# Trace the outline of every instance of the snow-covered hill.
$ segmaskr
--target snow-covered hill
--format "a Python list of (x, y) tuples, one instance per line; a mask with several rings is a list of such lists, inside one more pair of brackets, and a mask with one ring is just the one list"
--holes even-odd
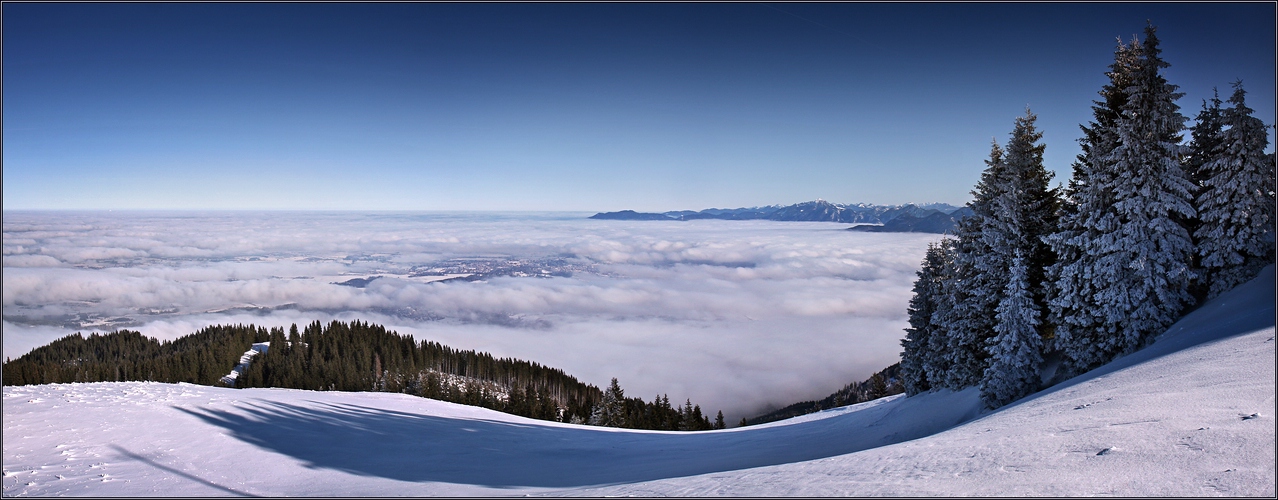
[(1215, 299), (1177, 323), (1152, 346), (994, 412), (983, 412), (975, 390), (892, 397), (758, 426), (697, 433), (616, 430), (537, 421), (486, 410), (396, 394), (319, 392), (273, 389), (227, 389), (182, 384), (134, 383), (69, 384), (4, 388), (3, 495), (170, 496), (259, 495), (365, 496), (370, 495), (937, 495), (1275, 495), (1274, 267), (1268, 267), (1257, 279)]

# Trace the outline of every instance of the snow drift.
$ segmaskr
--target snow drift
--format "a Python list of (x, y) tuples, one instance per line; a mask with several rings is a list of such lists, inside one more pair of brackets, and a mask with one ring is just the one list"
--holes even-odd
[(896, 396), (758, 426), (696, 433), (604, 429), (532, 420), (487, 410), (396, 394), (319, 392), (273, 389), (227, 389), (181, 384), (135, 383), (68, 384), (4, 388), (3, 495), (180, 496), (237, 495), (365, 496), (370, 495), (938, 495), (1275, 495), (1274, 269), (1271, 265), (1257, 278), (1213, 300), (1176, 323), (1151, 346), (993, 412), (983, 412), (976, 390), (932, 392), (909, 398)]

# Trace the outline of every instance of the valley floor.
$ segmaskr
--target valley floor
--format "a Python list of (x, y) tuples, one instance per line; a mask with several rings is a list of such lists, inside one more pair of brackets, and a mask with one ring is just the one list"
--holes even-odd
[(322, 392), (276, 389), (227, 389), (183, 384), (107, 383), (5, 387), (3, 393), (3, 496), (284, 496), (713, 495), (890, 496), (957, 495), (1275, 496), (1275, 396), (1274, 269), (1270, 266), (1260, 277), (1212, 301), (1181, 320), (1150, 347), (994, 412), (982, 410), (975, 390), (934, 392), (909, 398), (897, 396), (758, 426), (694, 433), (608, 429), (538, 421), (482, 409), (397, 394)]

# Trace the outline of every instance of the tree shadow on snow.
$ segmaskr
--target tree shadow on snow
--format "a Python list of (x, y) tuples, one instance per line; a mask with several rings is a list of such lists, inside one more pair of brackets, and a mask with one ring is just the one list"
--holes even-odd
[(500, 487), (572, 487), (633, 482), (795, 462), (843, 454), (919, 437), (864, 429), (869, 421), (881, 421), (888, 413), (876, 408), (796, 426), (751, 429), (746, 432), (727, 431), (690, 433), (616, 432), (587, 427), (561, 427), (488, 420), (449, 418), (353, 405), (310, 401), (306, 406), (260, 400), (232, 411), (175, 407), (208, 423), (227, 429), (239, 440), (302, 460), (310, 467), (334, 469), (361, 475), (416, 482), (441, 482)]

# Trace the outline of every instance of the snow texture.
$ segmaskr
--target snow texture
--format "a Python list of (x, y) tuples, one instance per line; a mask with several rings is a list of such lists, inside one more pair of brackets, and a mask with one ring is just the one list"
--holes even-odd
[(1275, 496), (1274, 267), (1269, 266), (1255, 279), (1210, 301), (1175, 324), (1148, 347), (995, 411), (984, 411), (976, 389), (935, 391), (908, 398), (900, 395), (757, 426), (693, 433), (598, 428), (532, 420), (487, 410), (398, 394), (228, 388), (137, 382), (4, 387), (3, 496), (167, 496), (612, 495), (897, 496), (952, 495)]

